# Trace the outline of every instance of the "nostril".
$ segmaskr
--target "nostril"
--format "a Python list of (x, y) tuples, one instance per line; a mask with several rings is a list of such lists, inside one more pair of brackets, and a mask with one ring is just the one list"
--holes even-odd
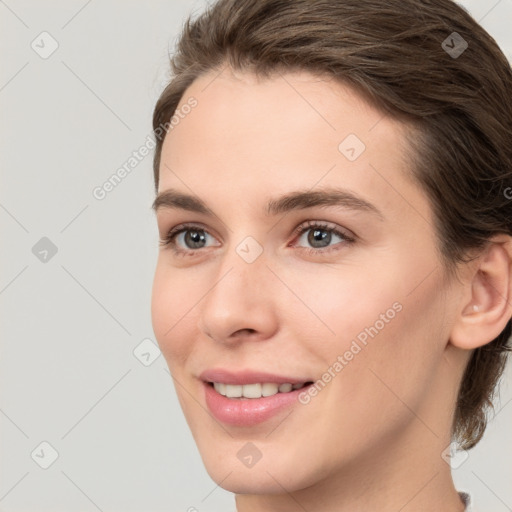
[(247, 334), (245, 333), (251, 334), (256, 332), (256, 330), (251, 328), (245, 328), (237, 331), (232, 335), (235, 336), (236, 336), (240, 334)]

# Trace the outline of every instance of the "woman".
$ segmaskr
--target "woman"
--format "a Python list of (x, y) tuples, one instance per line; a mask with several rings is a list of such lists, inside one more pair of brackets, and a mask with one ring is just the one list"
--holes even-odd
[(154, 111), (156, 212), (161, 245), (153, 286), (152, 313), (154, 331), (175, 382), (178, 397), (208, 473), (220, 486), (236, 494), (237, 511), (387, 511), (408, 510), (450, 512), (470, 510), (469, 494), (455, 490), (449, 465), (454, 446), (466, 451), (480, 441), (486, 426), (485, 411), (506, 362), (512, 315), (512, 102), (510, 65), (492, 38), (460, 6), (449, 0), (220, 0), (195, 21), (188, 20), (172, 61), (174, 76), (158, 101)]

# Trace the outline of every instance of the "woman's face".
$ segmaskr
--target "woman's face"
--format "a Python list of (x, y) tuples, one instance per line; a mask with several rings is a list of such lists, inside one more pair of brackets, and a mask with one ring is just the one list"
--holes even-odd
[[(374, 109), (350, 88), (301, 72), (258, 81), (252, 74), (208, 73), (189, 86), (178, 108), (181, 116), (165, 138), (161, 160), (157, 222), (162, 241), (175, 229), (180, 232), (160, 249), (153, 288), (152, 317), (155, 334), (171, 371), (180, 402), (209, 474), (225, 488), (240, 493), (292, 491), (314, 485), (333, 475), (404, 457), (423, 457), (433, 441), (445, 446), (462, 365), (448, 338), (461, 290), (444, 278), (434, 232), (434, 218), (425, 193), (411, 181), (403, 125)], [(194, 108), (181, 108), (193, 97)]]

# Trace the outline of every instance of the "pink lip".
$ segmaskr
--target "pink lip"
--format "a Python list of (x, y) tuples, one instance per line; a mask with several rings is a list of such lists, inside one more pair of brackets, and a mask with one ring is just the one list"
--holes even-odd
[(278, 393), (272, 396), (255, 399), (237, 398), (228, 398), (216, 392), (211, 382), (219, 382), (238, 385), (270, 382), (279, 384), (286, 383), (294, 384), (312, 381), (312, 379), (301, 380), (294, 378), (275, 375), (263, 372), (244, 371), (235, 373), (220, 369), (216, 370), (209, 370), (201, 374), (205, 395), (206, 405), (215, 418), (224, 424), (247, 427), (261, 423), (269, 419), (284, 409), (298, 403), (298, 397), (308, 386), (285, 393)]
[(258, 383), (275, 383), (279, 384), (288, 383), (293, 384), (311, 381), (314, 379), (308, 378), (300, 379), (287, 376), (282, 376), (264, 372), (246, 370), (241, 372), (233, 372), (222, 369), (213, 369), (202, 372), (199, 378), (202, 380), (208, 382), (221, 382), (227, 384), (236, 384), (240, 385)]

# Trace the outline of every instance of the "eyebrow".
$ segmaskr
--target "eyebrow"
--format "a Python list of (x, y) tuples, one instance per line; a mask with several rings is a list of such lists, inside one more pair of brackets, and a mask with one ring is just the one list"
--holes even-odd
[[(294, 210), (300, 210), (318, 206), (330, 206), (371, 213), (383, 220), (384, 216), (378, 208), (364, 199), (347, 190), (332, 187), (314, 191), (306, 190), (293, 191), (278, 198), (271, 198), (267, 204), (266, 215), (276, 215)], [(162, 208), (169, 209), (179, 209), (202, 214), (208, 214), (212, 213), (204, 201), (194, 196), (182, 193), (173, 189), (167, 189), (157, 195), (152, 205), (153, 210), (157, 211)]]

